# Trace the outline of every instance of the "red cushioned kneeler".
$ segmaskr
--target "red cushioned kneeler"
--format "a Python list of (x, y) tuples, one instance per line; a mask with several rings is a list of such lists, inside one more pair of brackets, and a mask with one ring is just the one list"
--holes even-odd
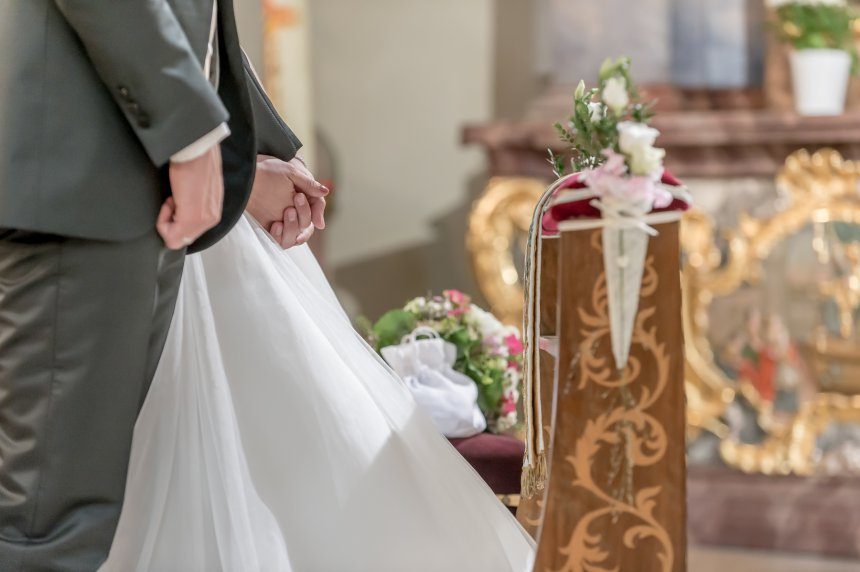
[(483, 433), (473, 437), (462, 439), (450, 439), (452, 444), (480, 475), (497, 495), (520, 495), (521, 473), (525, 448), (523, 442), (511, 436)]

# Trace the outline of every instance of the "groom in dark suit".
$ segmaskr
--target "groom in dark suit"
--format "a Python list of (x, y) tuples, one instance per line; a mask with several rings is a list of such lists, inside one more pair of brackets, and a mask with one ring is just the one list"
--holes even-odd
[(158, 362), (172, 314), (186, 248), (193, 252), (211, 246), (233, 226), (246, 208), (287, 247), (307, 239), (314, 226), (322, 228), (325, 190), (295, 156), (301, 144), (275, 112), (240, 50), (231, 0), (0, 0), (0, 571), (94, 571), (107, 556), (121, 507), (133, 426)]

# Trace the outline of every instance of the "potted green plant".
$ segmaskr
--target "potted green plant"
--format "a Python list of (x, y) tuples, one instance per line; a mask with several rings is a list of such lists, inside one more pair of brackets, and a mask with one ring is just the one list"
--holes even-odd
[(857, 62), (857, 53), (853, 36), (854, 11), (842, 0), (770, 0), (776, 10), (777, 31), (781, 39), (792, 47), (790, 58), (796, 110), (803, 115), (837, 115), (844, 112), (849, 77)]

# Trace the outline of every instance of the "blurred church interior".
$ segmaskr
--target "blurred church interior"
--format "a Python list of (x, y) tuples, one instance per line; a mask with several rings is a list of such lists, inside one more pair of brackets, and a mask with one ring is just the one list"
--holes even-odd
[[(687, 431), (687, 531), (690, 571), (844, 571), (860, 569), (860, 339), (854, 328), (860, 312), (860, 199), (856, 196), (860, 154), (860, 79), (852, 79), (844, 114), (809, 118), (794, 111), (787, 53), (772, 33), (771, 6), (764, 0), (422, 0), (237, 0), (243, 44), (282, 112), (308, 146), (306, 156), (320, 177), (334, 189), (328, 228), (312, 244), (352, 317), (373, 319), (417, 296), (449, 289), (460, 290), (508, 324), (517, 324), (522, 312), (525, 235), (536, 200), (554, 177), (545, 156), (548, 148), (561, 149), (552, 123), (567, 119), (576, 82), (596, 77), (604, 58), (631, 55), (635, 79), (657, 103), (655, 120), (668, 169), (687, 184), (697, 207), (682, 224)], [(821, 206), (810, 212), (801, 207), (815, 198)]]

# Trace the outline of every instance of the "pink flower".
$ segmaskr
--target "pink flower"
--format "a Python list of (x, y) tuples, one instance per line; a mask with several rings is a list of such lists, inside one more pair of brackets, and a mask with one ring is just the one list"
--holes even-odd
[(465, 306), (469, 304), (470, 300), (469, 296), (460, 291), (451, 289), (453, 290), (443, 290), (443, 294), (454, 304), (458, 306)]
[(662, 170), (649, 175), (629, 176), (625, 156), (618, 153), (611, 149), (606, 149), (603, 153), (607, 158), (605, 163), (593, 169), (585, 171), (582, 179), (585, 184), (600, 197), (614, 200), (624, 204), (637, 207), (647, 212), (654, 208), (663, 208), (670, 205), (672, 201), (672, 195), (664, 189), (660, 182), (662, 175)]
[(509, 353), (505, 345), (495, 336), (486, 336), (483, 341), (485, 349), (490, 356), (497, 357), (508, 357)]
[(584, 171), (582, 175), (582, 181), (599, 195), (609, 194), (611, 185), (616, 181), (621, 180), (627, 172), (627, 168), (624, 156), (611, 149), (606, 149), (603, 152), (607, 159), (603, 164), (595, 168)]
[[(655, 186), (653, 204), (654, 208), (665, 208), (670, 206), (674, 199), (672, 193), (665, 188), (661, 183), (655, 183)], [(661, 180), (662, 178), (662, 172), (661, 174)]]
[(517, 404), (514, 394), (510, 393), (503, 398), (501, 409), (502, 414), (505, 415), (516, 412)]
[(602, 169), (604, 174), (616, 177), (619, 177), (626, 174), (628, 170), (625, 156), (616, 152), (612, 149), (605, 149), (602, 154), (607, 158), (606, 162), (598, 169)]
[(507, 347), (509, 355), (519, 355), (524, 351), (524, 347), (522, 342), (516, 334), (510, 334), (503, 339)]
[(654, 191), (654, 183), (648, 177), (640, 176), (636, 176), (621, 180), (616, 184), (612, 186), (612, 197), (628, 203), (641, 204), (647, 204), (651, 202)]
[(649, 210), (653, 208), (663, 208), (669, 206), (672, 201), (672, 195), (659, 183), (663, 172), (659, 172), (659, 177), (655, 178), (650, 176), (640, 176), (632, 177), (624, 181), (625, 184), (619, 185), (618, 193), (614, 197), (627, 202), (642, 205)]

